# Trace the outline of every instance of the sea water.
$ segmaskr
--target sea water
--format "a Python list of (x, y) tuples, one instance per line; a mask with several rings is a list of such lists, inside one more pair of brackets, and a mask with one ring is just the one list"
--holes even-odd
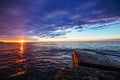
[(24, 44), (18, 43), (0, 43), (0, 80), (53, 80), (55, 76), (58, 71), (65, 67), (69, 67), (73, 66), (72, 57), (72, 51), (74, 50), (78, 50), (87, 51), (91, 53), (96, 54), (107, 55), (108, 57), (117, 61), (120, 61), (120, 42), (56, 42), (52, 43), (48, 42), (44, 43), (40, 42), (42, 43), (22, 43)]

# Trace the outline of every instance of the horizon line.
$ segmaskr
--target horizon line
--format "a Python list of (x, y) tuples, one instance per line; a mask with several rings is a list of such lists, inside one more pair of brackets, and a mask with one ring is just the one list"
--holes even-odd
[[(51, 41), (53, 40), (49, 40), (47, 41), (48, 40), (35, 41), (26, 40), (24, 43), (35, 42), (120, 42), (120, 39), (102, 39), (100, 40), (55, 40)], [(19, 40), (15, 40), (7, 41), (9, 40), (5, 41), (7, 40), (3, 41), (5, 40), (0, 40), (0, 42), (7, 43), (20, 43)]]

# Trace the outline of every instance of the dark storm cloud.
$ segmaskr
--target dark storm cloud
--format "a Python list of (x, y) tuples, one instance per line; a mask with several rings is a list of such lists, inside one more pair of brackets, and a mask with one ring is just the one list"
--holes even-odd
[[(99, 24), (103, 25), (107, 23), (112, 23), (110, 22), (118, 21), (120, 18), (120, 1), (118, 0), (1, 0), (0, 3), (0, 36), (14, 36), (25, 35), (32, 36), (36, 35), (40, 37), (57, 37), (65, 35), (65, 34), (71, 32), (69, 31), (64, 31), (67, 29), (72, 28), (77, 26), (76, 30), (77, 29), (81, 29), (84, 28), (84, 25), (89, 25)], [(56, 31), (60, 30), (63, 32), (58, 32)], [(98, 26), (98, 28), (100, 27), (102, 26)], [(89, 30), (89, 26), (88, 27)]]

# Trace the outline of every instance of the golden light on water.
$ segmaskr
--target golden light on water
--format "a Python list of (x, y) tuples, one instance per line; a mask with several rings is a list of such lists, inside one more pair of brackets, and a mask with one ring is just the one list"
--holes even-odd
[(23, 42), (21, 42), (19, 54), (20, 55), (23, 57), (24, 47)]
[(23, 43), (26, 41), (23, 40), (18, 41), (21, 43), (19, 47), (19, 50), (18, 55), (20, 56), (16, 61), (16, 65), (19, 65), (16, 69), (15, 73), (14, 73), (10, 75), (8, 75), (12, 77), (24, 75), (26, 72), (27, 66), (26, 62), (26, 58), (24, 56), (24, 47)]

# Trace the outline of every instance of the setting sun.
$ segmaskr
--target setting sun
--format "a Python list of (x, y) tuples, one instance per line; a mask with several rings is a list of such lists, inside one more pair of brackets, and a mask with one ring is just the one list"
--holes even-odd
[(23, 43), (24, 42), (26, 41), (24, 40), (19, 40), (19, 42)]

